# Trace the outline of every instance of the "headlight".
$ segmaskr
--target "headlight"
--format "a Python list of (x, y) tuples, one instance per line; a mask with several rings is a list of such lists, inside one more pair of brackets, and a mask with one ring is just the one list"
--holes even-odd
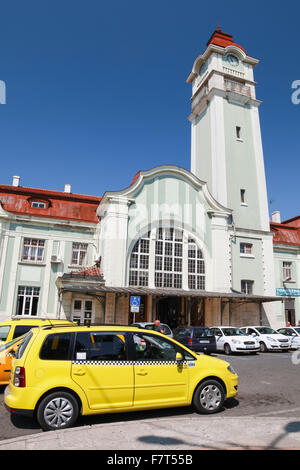
[(236, 373), (232, 366), (230, 364), (227, 368), (228, 371), (233, 374), (237, 374)]

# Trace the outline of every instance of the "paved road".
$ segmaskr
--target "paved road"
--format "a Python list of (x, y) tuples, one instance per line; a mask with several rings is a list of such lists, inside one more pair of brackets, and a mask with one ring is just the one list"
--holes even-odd
[[(227, 401), (225, 410), (217, 416), (229, 418), (242, 417), (250, 417), (291, 418), (298, 422), (300, 417), (300, 365), (294, 365), (291, 359), (292, 353), (273, 353), (259, 354), (254, 356), (237, 355), (226, 357), (220, 354), (217, 356), (231, 363), (239, 375), (239, 392), (238, 397)], [(198, 415), (190, 408), (177, 408), (155, 411), (100, 415), (78, 419), (77, 426), (85, 426), (123, 422), (134, 423), (140, 420), (164, 420), (170, 418), (185, 418), (196, 419)], [(30, 419), (18, 416), (11, 417), (4, 407), (3, 400), (4, 386), (0, 391), (0, 440), (9, 439), (21, 436), (36, 434), (42, 432), (38, 424)]]

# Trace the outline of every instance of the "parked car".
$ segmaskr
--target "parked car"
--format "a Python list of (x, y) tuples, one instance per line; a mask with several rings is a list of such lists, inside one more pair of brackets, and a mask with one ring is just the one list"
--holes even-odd
[(87, 415), (193, 405), (197, 412), (211, 414), (221, 410), (226, 399), (237, 395), (238, 376), (228, 362), (202, 354), (198, 355), (176, 341), (160, 333), (148, 330), (126, 326), (50, 326), (32, 329), (21, 344), (13, 361), (10, 383), (5, 389), (4, 398), (5, 404), (10, 413), (36, 417), (43, 430), (55, 430), (67, 428), (74, 424), (79, 414)]
[(55, 319), (37, 318), (26, 318), (20, 317), (18, 318), (14, 318), (10, 320), (0, 322), (0, 345), (11, 341), (16, 338), (21, 336), (28, 332), (31, 328), (42, 326), (54, 324), (77, 324), (64, 320)]
[(212, 327), (211, 329), (216, 339), (216, 347), (218, 351), (223, 351), (227, 355), (236, 352), (256, 353), (260, 350), (260, 346), (256, 339), (246, 335), (245, 332), (238, 328), (229, 326), (218, 326), (216, 327)]
[(260, 352), (266, 352), (272, 350), (282, 350), (282, 351), (291, 349), (291, 344), (289, 339), (285, 336), (279, 333), (273, 329), (269, 327), (265, 326), (249, 326), (240, 328), (247, 334), (251, 336), (256, 339), (260, 343)]
[(288, 337), (291, 343), (291, 349), (294, 350), (300, 349), (300, 327), (284, 327), (286, 328), (281, 328), (277, 330), (278, 332), (279, 333), (283, 335)]
[(174, 339), (183, 344), (187, 347), (193, 351), (198, 352), (203, 352), (209, 354), (216, 351), (216, 340), (214, 335), (212, 331), (208, 327), (194, 326), (180, 326), (174, 330)]
[[(143, 328), (150, 330), (155, 330), (155, 323), (153, 322), (137, 322), (131, 325), (136, 327)], [(172, 338), (174, 337), (173, 332), (170, 327), (166, 324), (164, 323), (160, 323), (160, 327), (165, 330), (165, 332), (164, 334), (169, 337)]]
[(25, 339), (26, 335), (23, 335), (9, 342), (0, 345), (0, 385), (5, 385), (9, 383), (11, 372), (11, 363), (14, 356), (17, 350), (20, 345)]

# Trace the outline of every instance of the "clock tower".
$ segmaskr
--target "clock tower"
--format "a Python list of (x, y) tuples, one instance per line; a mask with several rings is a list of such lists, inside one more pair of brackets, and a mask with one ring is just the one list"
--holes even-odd
[(257, 100), (253, 70), (259, 61), (247, 54), (243, 47), (235, 43), (232, 36), (223, 32), (218, 27), (209, 40), (205, 52), (197, 57), (187, 81), (192, 85), (191, 112), (189, 119), (191, 123), (191, 172), (202, 180), (206, 181), (212, 195), (219, 203), (233, 210), (233, 222), (235, 226), (245, 229), (269, 231), (269, 214), (259, 116), (259, 106), (261, 102)]

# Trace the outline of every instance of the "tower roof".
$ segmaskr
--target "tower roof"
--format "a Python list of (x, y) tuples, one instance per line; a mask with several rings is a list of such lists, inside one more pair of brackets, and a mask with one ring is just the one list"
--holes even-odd
[(220, 26), (218, 25), (217, 29), (216, 29), (207, 43), (207, 47), (211, 44), (212, 44), (225, 48), (230, 45), (235, 46), (239, 48), (244, 52), (245, 52), (244, 48), (233, 41), (233, 36), (226, 33), (222, 32)]

